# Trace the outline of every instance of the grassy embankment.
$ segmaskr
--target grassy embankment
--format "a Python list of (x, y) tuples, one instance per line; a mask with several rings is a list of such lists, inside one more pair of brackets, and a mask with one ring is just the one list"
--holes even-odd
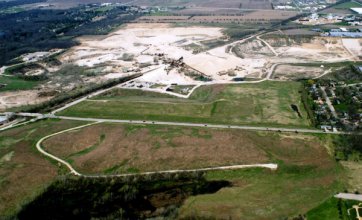
[(25, 90), (29, 90), (32, 89), (37, 86), (40, 82), (38, 81), (29, 81), (15, 77), (7, 76), (0, 76), (0, 84), (6, 84), (6, 86), (1, 88), (0, 87), (0, 92), (7, 91)]
[[(264, 82), (259, 84), (229, 85), (224, 85), (204, 86), (196, 90), (189, 99), (175, 98), (171, 96), (156, 93), (133, 90), (118, 89), (90, 100), (85, 101), (62, 112), (59, 114), (66, 116), (117, 119), (144, 120), (167, 121), (201, 123), (228, 124), (291, 127), (309, 127), (309, 123), (303, 106), (301, 102), (299, 91), (301, 84), (297, 82)], [(303, 118), (299, 118), (297, 113), (292, 110), (291, 105), (293, 104), (297, 105)]]
[(35, 144), (40, 138), (58, 131), (84, 124), (86, 122), (49, 120), (47, 120), (0, 132), (0, 189), (0, 218), (2, 219), (16, 212), (21, 209), (22, 205), (30, 201), (44, 190), (55, 178), (62, 169), (59, 170), (59, 165), (50, 160), (45, 159), (35, 148)]
[(332, 8), (339, 9), (347, 9), (349, 10), (351, 8), (357, 8), (362, 7), (362, 4), (358, 3), (360, 2), (351, 1), (350, 2), (346, 2), (339, 4), (336, 5)]

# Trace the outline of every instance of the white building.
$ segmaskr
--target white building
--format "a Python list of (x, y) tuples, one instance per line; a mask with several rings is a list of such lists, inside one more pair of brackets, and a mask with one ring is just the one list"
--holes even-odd
[(351, 8), (351, 10), (361, 15), (362, 13), (362, 8)]

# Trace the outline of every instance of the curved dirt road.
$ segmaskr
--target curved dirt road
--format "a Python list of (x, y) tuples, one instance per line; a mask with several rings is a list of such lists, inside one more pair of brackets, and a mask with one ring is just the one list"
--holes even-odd
[(72, 174), (76, 175), (77, 176), (82, 176), (82, 174), (81, 174), (74, 169), (69, 163), (49, 153), (42, 149), (41, 145), (43, 141), (51, 137), (64, 133), (74, 130), (80, 129), (86, 127), (99, 123), (101, 122), (94, 122), (96, 123), (92, 123), (76, 127), (68, 129), (58, 132), (51, 134), (42, 138), (36, 143), (36, 147), (38, 151), (44, 155), (53, 159), (63, 164), (68, 167)]

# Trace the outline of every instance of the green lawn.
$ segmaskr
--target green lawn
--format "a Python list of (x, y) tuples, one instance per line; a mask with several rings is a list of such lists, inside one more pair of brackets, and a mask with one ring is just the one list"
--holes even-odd
[(0, 87), (0, 92), (5, 91), (10, 91), (23, 90), (27, 90), (32, 89), (40, 83), (37, 81), (26, 81), (15, 77), (5, 76), (0, 76), (0, 84), (6, 84), (6, 86), (1, 88)]
[[(142, 120), (169, 121), (203, 123), (228, 124), (246, 124), (257, 125), (290, 126), (309, 127), (309, 123), (299, 95), (300, 82), (264, 82), (259, 84), (229, 85), (221, 85), (205, 86), (201, 87), (194, 92), (190, 99), (175, 98), (170, 96), (156, 93), (119, 89), (95, 98), (91, 100), (87, 100), (60, 113), (60, 115), (68, 116), (119, 119)], [(302, 118), (298, 117), (297, 113), (292, 110), (291, 104), (298, 105)]]

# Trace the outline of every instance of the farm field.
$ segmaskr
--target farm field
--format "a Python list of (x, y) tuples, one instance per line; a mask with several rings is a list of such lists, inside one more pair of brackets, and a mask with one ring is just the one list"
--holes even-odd
[(309, 161), (318, 160), (325, 152), (324, 147), (319, 143), (317, 137), (300, 135), (296, 136), (290, 135), (282, 135), (234, 130), (198, 128), (183, 128), (178, 127), (149, 125), (150, 126), (136, 125), (102, 124), (98, 124), (75, 131), (61, 134), (47, 140), (42, 144), (45, 150), (70, 162), (80, 172), (86, 174), (96, 174), (103, 173), (110, 174), (154, 171), (174, 169), (193, 169), (220, 166), (267, 163), (278, 161), (292, 162), (296, 164), (303, 164), (303, 157), (309, 157)]
[[(174, 6), (181, 7), (185, 6), (189, 7), (221, 8), (250, 9), (271, 9), (271, 5), (269, 1), (260, 1), (238, 0), (221, 1), (211, 0), (151, 0), (153, 1), (145, 0), (110, 0), (107, 2), (115, 3), (119, 3), (136, 5), (141, 6), (151, 6), (176, 7)], [(81, 3), (83, 4), (100, 3), (96, 0), (81, 0), (83, 1), (78, 0), (74, 1), (75, 0), (64, 0), (62, 1), (52, 0), (47, 1), (54, 6), (52, 7), (59, 8), (67, 8), (76, 6)]]
[[(79, 171), (88, 173), (136, 173), (141, 171), (180, 168), (192, 168), (239, 163), (276, 162), (280, 165), (277, 171), (255, 169), (215, 172), (208, 172), (206, 178), (210, 180), (223, 180), (230, 181), (232, 185), (213, 194), (190, 197), (180, 209), (180, 217), (197, 215), (206, 217), (214, 214), (218, 217), (230, 216), (235, 217), (245, 216), (249, 219), (260, 219), (262, 214), (278, 218), (303, 213), (317, 206), (335, 192), (342, 190), (345, 184), (342, 177), (341, 168), (328, 153), (330, 145), (329, 136), (320, 135), (284, 134), (201, 128), (182, 128), (169, 126), (139, 125), (125, 125), (104, 123), (55, 136), (43, 142), (43, 148), (52, 153), (69, 161)], [(69, 173), (64, 168), (40, 155), (34, 148), (35, 142), (46, 135), (62, 130), (84, 124), (84, 122), (57, 120), (47, 120), (2, 132), (0, 140), (0, 163), (1, 184), (6, 190), (0, 193), (1, 201), (7, 201), (0, 206), (2, 215), (15, 212), (25, 203), (37, 195), (60, 174)], [(215, 207), (222, 207), (217, 213)], [(279, 196), (287, 191), (284, 197)]]
[(192, 16), (185, 16), (191, 10), (187, 9), (180, 12), (183, 16), (143, 16), (137, 19), (136, 22), (145, 23), (172, 23), (176, 22), (195, 23), (195, 24), (202, 23), (267, 23), (281, 21), (292, 17), (297, 15), (297, 12), (292, 11), (260, 10), (240, 13), (236, 12), (229, 16), (225, 15), (213, 16), (204, 15)]
[(223, 165), (235, 163), (250, 163), (272, 161), (276, 162), (280, 165), (277, 171), (258, 169), (208, 172), (205, 177), (209, 180), (226, 180), (231, 182), (233, 186), (224, 188), (213, 194), (195, 196), (188, 198), (179, 211), (180, 219), (194, 217), (202, 217), (260, 219), (264, 216), (275, 219), (302, 214), (315, 207), (338, 191), (343, 189), (345, 184), (342, 180), (342, 169), (327, 152), (329, 136), (318, 136), (294, 134), (277, 134), (261, 132), (251, 132), (234, 130), (177, 128), (170, 126), (153, 126), (108, 124), (100, 124), (52, 137), (43, 143), (43, 147), (49, 152), (71, 162), (74, 167), (80, 171), (90, 174), (103, 173), (134, 173), (147, 171), (176, 169)]
[(44, 136), (59, 131), (72, 127), (79, 126), (85, 122), (70, 121), (46, 120), (1, 132), (0, 137), (0, 185), (2, 190), (0, 192), (0, 217), (1, 219), (18, 211), (24, 203), (31, 201), (35, 197), (42, 193), (45, 187), (49, 185), (56, 177), (59, 171), (59, 167), (52, 161), (46, 159), (35, 150), (35, 142)]
[[(265, 82), (258, 84), (228, 85), (219, 85), (203, 86), (197, 89), (189, 99), (171, 98), (171, 96), (156, 93), (130, 90), (119, 89), (92, 99), (86, 100), (59, 113), (64, 116), (87, 117), (114, 119), (146, 120), (205, 123), (226, 124), (240, 124), (308, 127), (309, 123), (305, 111), (301, 102), (299, 93), (300, 83), (296, 82)], [(301, 117), (290, 108), (292, 104), (296, 105), (301, 113)]]

